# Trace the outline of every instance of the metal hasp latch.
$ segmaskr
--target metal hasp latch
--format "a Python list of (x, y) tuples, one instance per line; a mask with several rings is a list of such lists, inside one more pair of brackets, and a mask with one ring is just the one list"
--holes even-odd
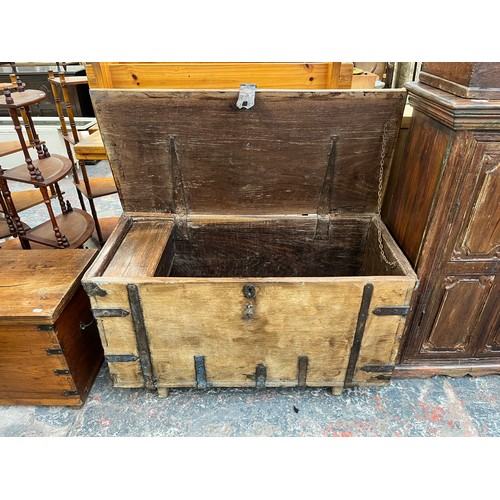
[(249, 109), (253, 107), (255, 103), (255, 99), (256, 85), (254, 84), (241, 84), (240, 87), (238, 100), (235, 106), (240, 109), (244, 108)]

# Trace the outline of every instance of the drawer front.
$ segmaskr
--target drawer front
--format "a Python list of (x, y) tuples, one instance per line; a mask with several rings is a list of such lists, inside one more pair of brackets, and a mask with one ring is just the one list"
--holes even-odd
[(0, 326), (0, 404), (65, 404), (70, 405), (79, 403), (79, 395), (74, 395), (75, 387), (62, 350), (55, 334), (50, 325), (44, 325), (39, 328), (34, 324)]

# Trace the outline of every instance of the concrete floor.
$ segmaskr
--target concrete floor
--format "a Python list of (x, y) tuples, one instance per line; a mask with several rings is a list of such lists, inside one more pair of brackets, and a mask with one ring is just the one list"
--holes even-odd
[(111, 436), (142, 437), (393, 437), (500, 437), (500, 376), (455, 379), (438, 377), (422, 380), (393, 380), (389, 386), (382, 388), (348, 389), (340, 396), (332, 396), (327, 389), (307, 388), (255, 389), (183, 389), (171, 390), (168, 398), (159, 398), (154, 392), (141, 389), (120, 389), (112, 387), (107, 366), (103, 366), (83, 408), (19, 406), (0, 406), (0, 436), (19, 437), (65, 436), (70, 437), (107, 437)]
[[(338, 397), (332, 396), (327, 389), (304, 388), (252, 390), (248, 389), (172, 390), (168, 398), (162, 399), (151, 391), (112, 388), (106, 363), (102, 368), (85, 405), (79, 410), (62, 407), (0, 406), (0, 436), (18, 437), (25, 436), (138, 436), (315, 436), (319, 437), (390, 436), (412, 437), (417, 436), (500, 436), (500, 376), (455, 379), (442, 377), (420, 380), (394, 380), (388, 387), (348, 390)], [(96, 200), (99, 217), (112, 217), (122, 212), (117, 194)], [(46, 210), (42, 205), (23, 212), (22, 219), (32, 226), (47, 218)], [(68, 178), (60, 183), (73, 207), (79, 207), (74, 187)], [(103, 161), (88, 169), (95, 176), (110, 175), (108, 163)], [(27, 188), (11, 183), (11, 190)], [(87, 246), (95, 246), (90, 240)]]

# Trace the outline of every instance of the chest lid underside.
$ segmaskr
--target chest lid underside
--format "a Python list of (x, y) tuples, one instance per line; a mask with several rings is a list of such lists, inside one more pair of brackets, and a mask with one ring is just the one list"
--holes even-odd
[(405, 90), (343, 91), (320, 90), (312, 91), (265, 90), (255, 92), (255, 104), (249, 109), (236, 107), (239, 90), (154, 90), (92, 89), (90, 94), (124, 211), (149, 213), (261, 215), (286, 214), (375, 214), (377, 209), (380, 162), (383, 156), (386, 179), (404, 109), (406, 94)]

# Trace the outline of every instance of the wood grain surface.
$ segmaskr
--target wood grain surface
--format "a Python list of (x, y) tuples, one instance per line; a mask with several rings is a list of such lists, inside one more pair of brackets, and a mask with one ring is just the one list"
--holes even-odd
[(77, 160), (106, 160), (107, 158), (106, 151), (102, 139), (101, 135), (98, 130), (81, 139), (74, 147), (75, 156)]
[[(327, 212), (356, 213), (372, 213), (376, 212), (378, 175), (384, 124), (388, 124), (387, 151), (392, 153), (404, 109), (405, 92), (398, 90), (372, 91), (313, 91), (309, 92), (257, 91), (255, 106), (248, 111), (235, 108), (238, 92), (95, 90), (90, 92), (124, 212), (152, 212), (214, 214), (315, 214), (326, 203)], [(385, 167), (389, 170), (390, 158), (388, 154)]]
[[(265, 365), (267, 386), (291, 386), (299, 384), (298, 358), (308, 357), (306, 385), (343, 387), (364, 286), (370, 282), (374, 284), (372, 307), (407, 305), (417, 278), (381, 222), (360, 218), (353, 221), (361, 226), (353, 232), (352, 220), (340, 217), (330, 223), (330, 240), (314, 241), (315, 218), (230, 217), (200, 216), (187, 220), (187, 240), (171, 225), (185, 222), (151, 215), (135, 218), (124, 215), (111, 241), (112, 249), (85, 274), (84, 283), (97, 285), (99, 292), (90, 294), (93, 308), (120, 308), (130, 313), (120, 317), (102, 317), (97, 319), (105, 354), (110, 357), (109, 368), (115, 387), (144, 387), (145, 381), (142, 370), (137, 335), (127, 289), (131, 281), (138, 287), (139, 301), (144, 317), (144, 333), (147, 337), (150, 361), (157, 387), (197, 386), (194, 356), (204, 356), (209, 384), (216, 386), (255, 386), (256, 366)], [(352, 380), (355, 385), (384, 385), (391, 373), (380, 379), (380, 373), (365, 371), (357, 366), (393, 364), (398, 349), (404, 316), (376, 316), (371, 314)], [(369, 258), (362, 258), (367, 232), (375, 233), (377, 224), (381, 226), (388, 257), (398, 260), (398, 269), (389, 273), (371, 246)], [(302, 244), (308, 247), (307, 258), (299, 259), (296, 251)], [(255, 287), (255, 297), (245, 297), (244, 286), (249, 284)], [(349, 244), (353, 244), (353, 254), (360, 253), (360, 258), (341, 257), (350, 253)], [(371, 277), (357, 276), (363, 267), (373, 273)], [(113, 356), (125, 356), (128, 361), (113, 360)], [(348, 269), (350, 259), (355, 261), (357, 268)], [(304, 386), (304, 372), (299, 383)], [(163, 267), (165, 275), (157, 273)], [(256, 260), (253, 267), (250, 255)], [(350, 277), (341, 274), (350, 271)]]
[(86, 68), (90, 86), (100, 88), (178, 88), (219, 89), (238, 88), (243, 83), (253, 83), (262, 88), (317, 89), (351, 88), (353, 69), (352, 63), (331, 62), (327, 63), (218, 63), (214, 62), (194, 63), (180, 63), (158, 62), (154, 63), (138, 62), (97, 62), (88, 64)]
[[(391, 229), (397, 241), (413, 265), (418, 266), (422, 242), (433, 207), (435, 192), (442, 175), (441, 166), (444, 160), (450, 153), (449, 139), (452, 134), (450, 130), (415, 110), (412, 120), (412, 126), (401, 165), (397, 166), (389, 178), (382, 213), (383, 219)], [(432, 151), (432, 156), (427, 152)]]
[[(39, 250), (21, 251), (2, 250), (0, 254), (0, 262), (2, 270), (0, 274), (0, 292), (2, 299), (0, 303), (0, 323), (11, 323), (35, 318), (41, 322), (47, 321), (54, 322), (66, 304), (68, 299), (80, 284), (80, 279), (89, 264), (95, 257), (97, 251), (90, 249), (81, 250), (65, 250), (63, 259), (60, 252)], [(33, 276), (38, 277), (34, 281)]]

